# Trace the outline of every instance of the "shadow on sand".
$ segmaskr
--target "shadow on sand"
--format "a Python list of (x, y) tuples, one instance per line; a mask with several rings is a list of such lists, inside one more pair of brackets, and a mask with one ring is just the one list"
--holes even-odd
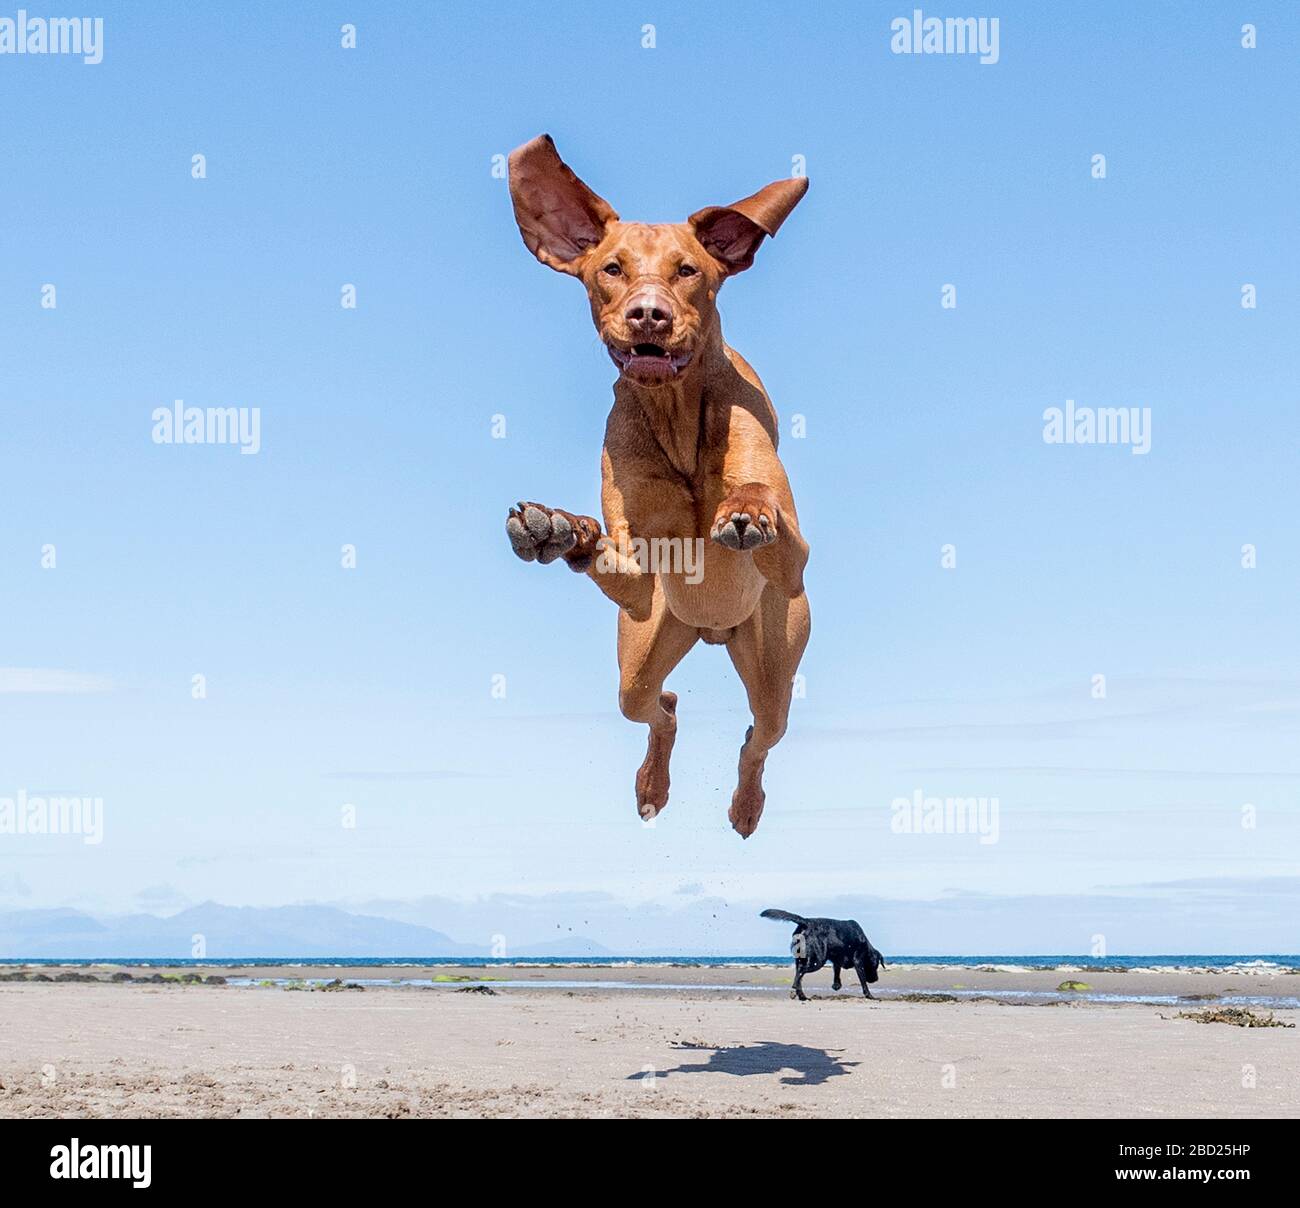
[(628, 1076), (628, 1080), (659, 1079), (679, 1074), (718, 1073), (740, 1076), (777, 1073), (786, 1070), (793, 1071), (795, 1076), (788, 1075), (780, 1079), (782, 1084), (799, 1086), (824, 1084), (831, 1078), (849, 1073), (859, 1062), (845, 1062), (833, 1057), (829, 1051), (801, 1045), (772, 1042), (760, 1042), (756, 1044), (719, 1048), (703, 1045), (677, 1045), (678, 1050), (710, 1053), (706, 1061), (663, 1070), (648, 1069)]

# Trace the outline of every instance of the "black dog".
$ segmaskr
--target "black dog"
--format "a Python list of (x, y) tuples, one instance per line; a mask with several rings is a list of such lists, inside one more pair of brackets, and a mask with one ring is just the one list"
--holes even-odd
[(856, 971), (866, 998), (873, 998), (868, 984), (878, 981), (878, 969), (886, 964), (884, 957), (870, 942), (857, 921), (819, 918), (806, 918), (778, 909), (765, 909), (760, 917), (793, 922), (796, 926), (790, 945), (796, 971), (791, 996), (807, 1002), (801, 984), (804, 975), (818, 971), (829, 961), (834, 969), (833, 991), (841, 990), (840, 968), (853, 967)]

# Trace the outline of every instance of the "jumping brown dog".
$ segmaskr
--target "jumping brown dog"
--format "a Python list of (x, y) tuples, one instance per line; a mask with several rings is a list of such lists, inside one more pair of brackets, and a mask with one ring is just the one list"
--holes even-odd
[[(526, 246), (545, 265), (580, 279), (587, 291), (595, 324), (619, 373), (601, 455), (603, 532), (594, 518), (525, 502), (509, 512), (506, 529), (515, 553), (528, 562), (562, 560), (591, 578), (618, 607), (619, 703), (625, 717), (650, 725), (648, 752), (635, 780), (641, 818), (653, 819), (668, 801), (670, 756), (676, 733), (676, 694), (662, 689), (666, 677), (697, 640), (725, 645), (746, 688), (753, 721), (743, 745), (729, 819), (743, 838), (754, 833), (764, 806), (762, 775), (767, 753), (785, 733), (795, 673), (808, 638), (811, 618), (802, 579), (810, 548), (800, 533), (789, 481), (777, 454), (779, 421), (756, 373), (723, 339), (715, 298), (725, 279), (749, 267), (763, 238), (773, 236), (808, 188), (804, 178), (782, 179), (729, 206), (704, 208), (679, 225), (626, 223), (561, 161), (550, 137), (543, 134), (509, 156), (509, 180), (515, 215)], [(694, 550), (703, 564), (686, 574)]]

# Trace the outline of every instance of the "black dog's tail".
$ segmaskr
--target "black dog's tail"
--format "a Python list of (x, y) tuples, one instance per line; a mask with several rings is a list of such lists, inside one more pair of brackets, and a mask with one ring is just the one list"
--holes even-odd
[(807, 920), (801, 916), (782, 910), (773, 908), (769, 908), (761, 912), (760, 917), (783, 921), (787, 921), (799, 925), (804, 925)]

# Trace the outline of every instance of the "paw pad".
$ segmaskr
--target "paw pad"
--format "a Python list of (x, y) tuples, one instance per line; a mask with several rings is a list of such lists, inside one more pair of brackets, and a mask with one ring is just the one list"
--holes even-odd
[(547, 564), (574, 549), (578, 539), (572, 523), (564, 513), (555, 512), (536, 504), (520, 502), (517, 507), (510, 510), (506, 524), (507, 534), (515, 554), (525, 561)]
[(776, 526), (767, 512), (756, 509), (727, 511), (725, 506), (714, 524), (711, 534), (712, 539), (727, 548), (738, 551), (753, 550), (772, 543), (777, 537)]

